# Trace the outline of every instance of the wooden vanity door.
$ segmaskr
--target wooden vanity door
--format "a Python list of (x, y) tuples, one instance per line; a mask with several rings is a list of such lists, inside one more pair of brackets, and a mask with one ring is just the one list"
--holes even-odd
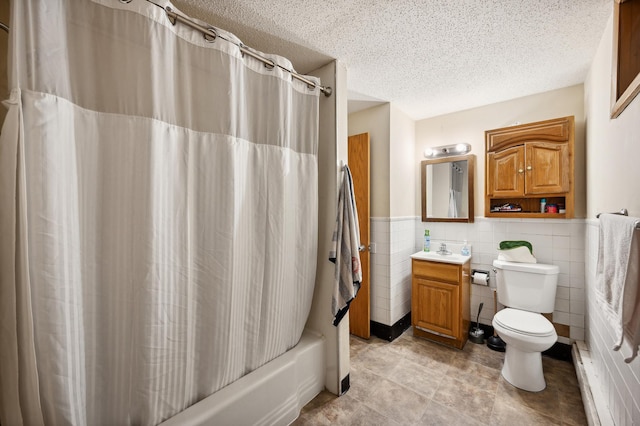
[(524, 146), (520, 146), (502, 150), (498, 152), (492, 152), (488, 154), (487, 175), (487, 195), (493, 197), (514, 197), (523, 196), (525, 187), (524, 184)]
[(455, 284), (450, 284), (422, 278), (416, 278), (416, 299), (421, 302), (413, 304), (412, 308), (415, 313), (416, 317), (414, 322), (415, 326), (453, 338), (458, 338), (459, 318), (460, 314), (459, 301), (459, 286)]
[(526, 183), (525, 194), (542, 194), (565, 193), (569, 191), (570, 187), (569, 176), (570, 172), (568, 144), (564, 144), (538, 142), (526, 144)]

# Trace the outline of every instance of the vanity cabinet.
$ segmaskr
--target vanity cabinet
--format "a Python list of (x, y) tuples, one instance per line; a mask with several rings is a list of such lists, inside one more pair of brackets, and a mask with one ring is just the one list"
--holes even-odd
[(412, 323), (414, 336), (418, 336), (461, 349), (467, 341), (470, 322), (470, 287), (469, 260), (463, 264), (444, 263), (440, 262), (412, 259)]
[[(573, 217), (574, 195), (574, 117), (563, 118), (493, 130), (485, 132), (486, 138), (486, 154), (485, 217), (523, 217), (566, 218)], [(565, 212), (545, 213), (540, 212), (540, 200), (546, 198), (547, 204), (555, 204), (564, 208)], [(510, 211), (506, 212), (496, 211), (495, 208), (505, 204), (519, 205), (522, 211)]]

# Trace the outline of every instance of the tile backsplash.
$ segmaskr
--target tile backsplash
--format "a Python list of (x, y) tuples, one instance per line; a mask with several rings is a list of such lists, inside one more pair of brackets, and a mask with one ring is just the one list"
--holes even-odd
[(501, 240), (526, 240), (531, 242), (538, 262), (559, 265), (560, 271), (553, 321), (569, 329), (570, 338), (560, 337), (559, 342), (568, 343), (572, 340), (584, 340), (585, 286), (585, 219), (560, 220), (555, 219), (501, 219), (477, 217), (474, 223), (464, 223), (422, 222), (419, 217), (400, 217), (396, 218), (371, 218), (371, 242), (376, 244), (376, 253), (371, 254), (371, 291), (372, 295), (371, 312), (372, 320), (387, 325), (392, 325), (411, 310), (411, 269), (410, 254), (422, 250), (424, 230), (429, 229), (432, 242), (432, 250), (437, 250), (440, 242), (445, 242), (450, 250), (459, 252), (465, 239), (472, 248), (471, 268), (490, 271), (490, 286), (471, 285), (471, 316), (475, 319), (479, 303), (483, 301), (484, 307), (480, 317), (480, 323), (490, 324), (494, 313), (493, 290), (495, 283), (492, 262), (497, 256), (497, 247)]

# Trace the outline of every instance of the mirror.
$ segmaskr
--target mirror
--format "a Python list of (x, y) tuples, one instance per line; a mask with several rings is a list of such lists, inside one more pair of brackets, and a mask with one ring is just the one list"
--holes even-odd
[(464, 155), (421, 161), (421, 174), (422, 222), (474, 222), (474, 185), (475, 155)]

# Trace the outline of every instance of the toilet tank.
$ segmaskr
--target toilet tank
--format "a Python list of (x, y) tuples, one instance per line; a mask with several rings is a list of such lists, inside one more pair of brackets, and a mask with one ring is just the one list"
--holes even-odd
[(508, 307), (539, 313), (551, 313), (554, 309), (559, 267), (555, 265), (508, 262), (494, 259), (493, 263), (496, 273), (497, 297), (500, 303)]

